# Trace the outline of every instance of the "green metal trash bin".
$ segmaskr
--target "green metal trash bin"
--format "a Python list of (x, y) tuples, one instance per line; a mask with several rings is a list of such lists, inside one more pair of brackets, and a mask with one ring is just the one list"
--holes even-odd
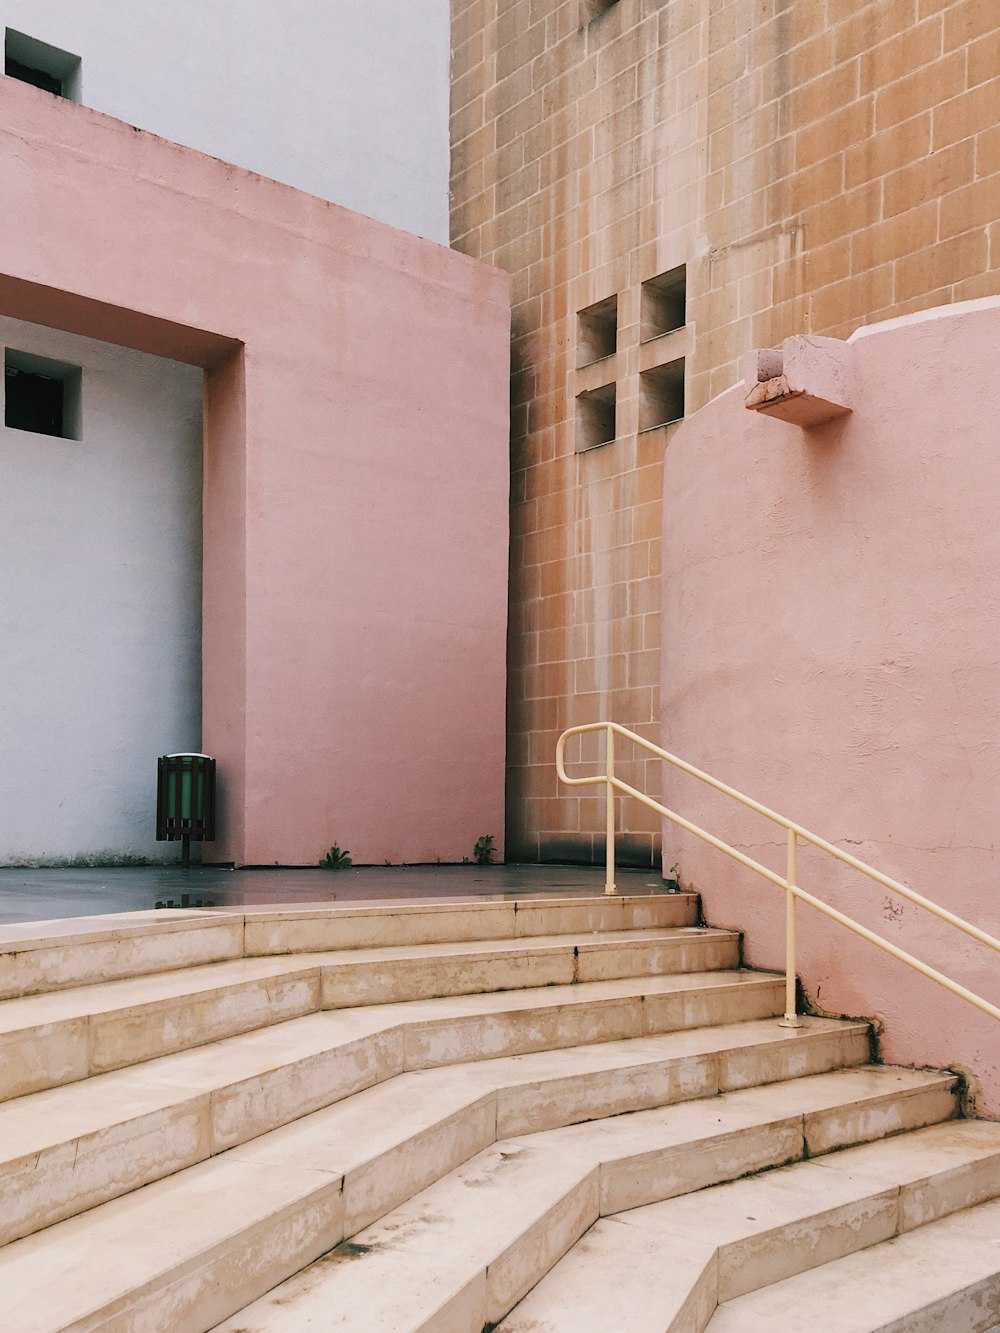
[(156, 840), (182, 841), (182, 863), (185, 868), (190, 864), (190, 842), (215, 840), (215, 791), (216, 761), (209, 756), (193, 753), (180, 753), (158, 757)]

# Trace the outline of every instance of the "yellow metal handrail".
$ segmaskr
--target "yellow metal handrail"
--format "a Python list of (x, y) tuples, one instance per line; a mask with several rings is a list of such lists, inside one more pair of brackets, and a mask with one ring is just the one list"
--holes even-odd
[[(1000, 1021), (999, 1008), (799, 887), (796, 881), (798, 839), (804, 840), (1000, 954), (1000, 941), (977, 927), (799, 825), (615, 722), (603, 721), (572, 727), (562, 733), (556, 745), (556, 763), (559, 780), (570, 786), (606, 785), (607, 863), (605, 894), (617, 894), (614, 875), (615, 859), (615, 790), (634, 798), (786, 891), (785, 1012), (781, 1024), (792, 1027), (800, 1026), (796, 1011), (795, 903), (798, 898), (877, 947)], [(615, 772), (615, 735), (626, 738), (652, 754), (770, 820), (787, 831), (787, 858), (785, 878), (618, 778)], [(606, 732), (606, 772), (588, 777), (570, 778), (565, 769), (565, 746), (569, 737), (594, 732)]]

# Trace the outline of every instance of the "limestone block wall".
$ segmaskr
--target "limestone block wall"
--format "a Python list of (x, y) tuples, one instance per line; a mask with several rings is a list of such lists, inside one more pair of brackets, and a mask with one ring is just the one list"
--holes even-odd
[[(1000, 13), (992, 0), (846, 0), (818, 5), (774, 0), (452, 0), (452, 239), (457, 248), (505, 267), (513, 276), (514, 334), (508, 816), (511, 850), (522, 856), (600, 855), (602, 816), (598, 798), (559, 791), (551, 764), (555, 735), (566, 725), (607, 715), (653, 736), (662, 711), (658, 692), (661, 465), (674, 428), (680, 362), (686, 413), (733, 385), (743, 353), (802, 331), (843, 336), (867, 321), (1000, 291), (1000, 136), (994, 111), (1000, 87)], [(658, 832), (640, 809), (625, 813), (634, 858), (652, 857)], [(671, 333), (669, 280), (683, 267), (687, 287), (683, 326)], [(579, 363), (604, 348), (606, 355), (582, 370)]]
[[(997, 344), (1000, 339), (1000, 298), (991, 298), (923, 312), (856, 331), (850, 342), (853, 412), (807, 430), (745, 410), (742, 384), (714, 400), (680, 427), (665, 466), (663, 605), (663, 746), (999, 937), (997, 884), (1000, 757), (1000, 561)], [(956, 1066), (970, 1072), (983, 1114), (1000, 1115), (1000, 1044), (996, 1023), (804, 905), (799, 908), (799, 973), (811, 998), (826, 1012), (878, 1017), (885, 1025), (884, 1056), (892, 1061)], [(797, 871), (800, 885), (997, 1005), (1000, 1001), (996, 954), (839, 863), (803, 846)], [(784, 901), (782, 892), (672, 825), (664, 829), (664, 860), (680, 862), (682, 882), (700, 890), (711, 923), (746, 928), (749, 963), (767, 968), (783, 967)], [(667, 805), (783, 875), (785, 870), (784, 831), (673, 769), (663, 777)]]

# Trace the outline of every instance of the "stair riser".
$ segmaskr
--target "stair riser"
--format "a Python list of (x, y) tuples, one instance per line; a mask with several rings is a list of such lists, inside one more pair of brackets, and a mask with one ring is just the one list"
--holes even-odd
[[(716, 1301), (720, 1304), (873, 1246), (906, 1231), (1000, 1195), (1000, 1155), (976, 1161), (951, 1172), (936, 1174), (924, 1182), (876, 1191), (866, 1197), (720, 1247), (715, 1258)], [(958, 1326), (948, 1323), (925, 1326), (951, 1329)], [(700, 1327), (704, 1328), (712, 1311)]]
[[(373, 1035), (223, 1089), (181, 1100), (173, 1106), (6, 1164), (0, 1170), (0, 1245), (47, 1226), (293, 1121), (404, 1072), (404, 1032), (401, 1028)], [(756, 1063), (741, 1049), (585, 1072), (570, 1077), (499, 1088), (496, 1095), (495, 1137), (504, 1138), (716, 1094), (730, 1085), (729, 1065), (738, 1062), (741, 1086), (751, 1086), (755, 1066), (760, 1085), (800, 1073), (802, 1046), (809, 1046), (809, 1073), (832, 1069), (844, 1064), (845, 1040), (838, 1032), (822, 1032), (799, 1044), (776, 1040), (773, 1046), (758, 1046)], [(861, 1064), (866, 1049), (862, 1033), (847, 1063)]]
[[(600, 1195), (599, 1171), (595, 1170), (543, 1217), (526, 1229), (516, 1242), (489, 1264), (485, 1276), (486, 1322), (497, 1323), (581, 1237), (598, 1218)], [(432, 1326), (426, 1323), (418, 1325), (422, 1333), (432, 1333)], [(478, 1333), (482, 1323), (467, 1329), (467, 1333)]]
[(954, 1213), (1000, 1197), (1000, 1154), (937, 1176), (931, 1180), (907, 1187), (901, 1192), (900, 1203), (899, 1232), (905, 1232), (933, 1222)]
[(899, 1191), (890, 1189), (858, 1201), (739, 1242), (721, 1247), (717, 1256), (717, 1299), (720, 1304), (757, 1289), (889, 1239), (896, 1234), (899, 1208)]
[(715, 1184), (736, 1179), (754, 1172), (800, 1160), (804, 1150), (801, 1116), (793, 1116), (785, 1120), (728, 1133), (715, 1139), (621, 1159), (605, 1164), (601, 1170), (601, 1215), (608, 1216), (658, 1201), (672, 1198)]
[(716, 1052), (675, 1061), (637, 1065), (630, 1069), (587, 1072), (541, 1083), (501, 1089), (498, 1094), (497, 1133), (499, 1138), (520, 1136), (594, 1119), (715, 1095), (718, 1090), (720, 1057)]
[(687, 941), (646, 943), (636, 940), (617, 947), (582, 949), (577, 956), (571, 946), (542, 953), (458, 958), (439, 957), (413, 960), (393, 960), (391, 964), (366, 962), (325, 967), (322, 971), (322, 1006), (327, 1009), (350, 1007), (581, 982), (718, 970), (739, 967), (739, 952), (737, 939), (708, 937)]
[(638, 1065), (632, 1069), (592, 1072), (540, 1084), (499, 1090), (497, 1114), (499, 1138), (511, 1137), (609, 1116), (706, 1097), (735, 1088), (750, 1087), (864, 1063), (869, 1055), (866, 1035), (823, 1033), (798, 1045), (777, 1040), (772, 1046), (758, 1046), (752, 1051), (737, 1049), (690, 1056), (674, 1061)]
[(24, 1094), (80, 1080), (90, 1074), (89, 1021), (86, 1017), (52, 1024), (44, 1024), (7, 1034), (0, 1034), (0, 1100), (15, 1098)]
[(344, 1237), (352, 1237), (431, 1184), (496, 1142), (496, 1095), (491, 1093), (438, 1124), (413, 1137), (369, 1163), (348, 1173), (344, 1179)]
[(141, 1062), (313, 1012), (319, 1008), (321, 983), (318, 969), (309, 968), (264, 980), (236, 983), (199, 995), (178, 997), (19, 1030), (0, 1036), (0, 1101)]
[[(824, 1327), (844, 1333), (986, 1333), (1000, 1323), (1000, 1257), (996, 1238), (1000, 1232), (1000, 1202), (993, 1200), (899, 1235), (889, 1243), (854, 1249), (843, 1257), (817, 1266), (807, 1259), (806, 1266), (786, 1279), (760, 1286), (720, 1306), (709, 1327), (716, 1333), (758, 1331), (808, 1324), (811, 1311), (823, 1310)], [(910, 1167), (919, 1171), (922, 1163), (911, 1157)], [(937, 1163), (943, 1166), (947, 1153)]]
[(398, 1026), (344, 1044), (215, 1092), (212, 1099), (212, 1139), (214, 1152), (220, 1152), (337, 1102), (363, 1089), (404, 1072), (404, 1026)]
[(602, 931), (690, 926), (696, 923), (697, 900), (693, 895), (679, 894), (644, 898), (578, 899), (573, 901), (463, 904), (456, 907), (356, 909), (341, 913), (297, 913), (279, 917), (268, 914), (247, 916), (245, 931), (246, 956), (262, 956), (290, 953), (523, 938)]
[(1000, 1153), (946, 1172), (936, 1173), (925, 1181), (873, 1193), (868, 1197), (721, 1248), (718, 1253), (718, 1302), (724, 1302), (843, 1257), (988, 1200), (1000, 1197)]
[(225, 921), (185, 923), (157, 929), (146, 927), (131, 934), (120, 932), (115, 937), (18, 950), (15, 944), (0, 945), (0, 999), (14, 998), (164, 971), (238, 959), (243, 956), (243, 915)]
[(201, 996), (191, 996), (93, 1017), (90, 1021), (91, 1073), (110, 1071), (315, 1012), (320, 1006), (321, 978), (315, 969), (236, 985)]
[(818, 1156), (849, 1144), (864, 1144), (908, 1130), (954, 1118), (958, 1113), (958, 1102), (954, 1088), (935, 1088), (899, 1096), (888, 1095), (874, 1103), (858, 1107), (847, 1107), (804, 1117), (804, 1133), (809, 1156)]
[(150, 1114), (104, 1132), (58, 1146), (42, 1154), (4, 1164), (0, 1174), (0, 1246), (206, 1159), (211, 1155), (211, 1116), (209, 1098), (205, 1095), (175, 1109)]
[(421, 1324), (415, 1333), (469, 1333), (470, 1329), (478, 1331), (487, 1328), (485, 1313), (487, 1307), (486, 1296), (486, 1272), (480, 1274), (441, 1306), (430, 1319)]
[(758, 983), (693, 992), (599, 1001), (503, 1014), (471, 1017), (459, 1026), (452, 1019), (415, 1023), (406, 1030), (405, 1065), (410, 1070), (474, 1060), (515, 1055), (543, 1049), (553, 1049), (774, 1016), (781, 1012), (782, 982), (763, 979)]
[[(899, 1098), (896, 1106), (888, 1098), (875, 1100), (875, 1106), (837, 1107), (736, 1133), (711, 1141), (615, 1161), (602, 1168), (602, 1216), (607, 1216), (691, 1192), (722, 1181), (733, 1180), (773, 1165), (790, 1163), (850, 1145), (867, 1142), (904, 1129), (920, 1128), (952, 1118), (958, 1109), (954, 1093), (946, 1090), (932, 1088)], [(820, 1150), (812, 1145), (821, 1142), (827, 1145)]]
[(869, 1039), (867, 1031), (848, 1031), (839, 1036), (839, 1048), (832, 1060), (829, 1050), (823, 1043), (799, 1038), (774, 1049), (770, 1057), (774, 1074), (770, 1078), (761, 1067), (759, 1053), (750, 1048), (738, 1048), (725, 1052), (719, 1071), (720, 1091), (729, 1091), (824, 1072), (836, 1067), (850, 1067), (868, 1062), (870, 1056)]

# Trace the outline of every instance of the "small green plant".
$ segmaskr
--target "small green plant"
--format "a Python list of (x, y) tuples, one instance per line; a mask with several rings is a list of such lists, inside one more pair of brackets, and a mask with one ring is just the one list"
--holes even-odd
[(679, 863), (675, 863), (671, 865), (669, 873), (669, 878), (675, 879), (679, 879)]
[(478, 865), (488, 865), (493, 863), (493, 858), (495, 839), (495, 835), (483, 835), (474, 843), (473, 856)]
[(347, 850), (341, 850), (335, 843), (318, 863), (320, 867), (330, 870), (343, 870), (352, 866), (352, 858)]

